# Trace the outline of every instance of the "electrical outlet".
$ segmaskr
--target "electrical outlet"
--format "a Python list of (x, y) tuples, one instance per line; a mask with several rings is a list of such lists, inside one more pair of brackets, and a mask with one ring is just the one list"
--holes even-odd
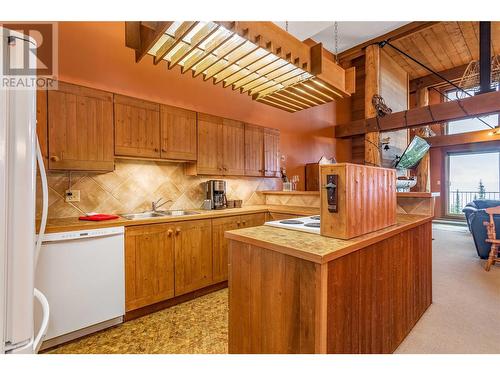
[(80, 200), (80, 190), (66, 190), (65, 195), (65, 201), (68, 202), (79, 202)]

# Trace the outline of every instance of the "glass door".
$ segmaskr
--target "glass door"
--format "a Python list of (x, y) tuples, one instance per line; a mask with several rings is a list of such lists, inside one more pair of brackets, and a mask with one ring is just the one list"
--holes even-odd
[(447, 216), (458, 218), (464, 218), (462, 210), (465, 205), (470, 202), (477, 199), (500, 199), (500, 151), (493, 152), (470, 153), (448, 153), (447, 174), (447, 181), (448, 185), (447, 194)]

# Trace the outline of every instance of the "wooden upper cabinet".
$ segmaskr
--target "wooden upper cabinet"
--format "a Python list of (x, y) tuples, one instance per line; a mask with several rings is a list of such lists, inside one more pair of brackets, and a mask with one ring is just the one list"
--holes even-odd
[(222, 145), (222, 118), (205, 114), (198, 113), (198, 147), (197, 174), (222, 175), (222, 168), (221, 163), (222, 155), (221, 151)]
[(155, 158), (161, 158), (160, 145), (160, 123), (159, 104), (115, 94), (114, 99), (115, 127), (115, 155), (120, 156)]
[(222, 136), (222, 170), (224, 175), (245, 175), (245, 136), (244, 125), (242, 122), (228, 119), (223, 119)]
[(275, 129), (265, 128), (264, 131), (264, 164), (265, 176), (272, 177), (280, 177), (280, 162), (279, 143), (280, 135), (279, 131)]
[(169, 106), (161, 105), (161, 158), (169, 159), (193, 161), (197, 160), (197, 127), (196, 112)]
[(49, 169), (58, 170), (112, 171), (114, 167), (113, 144), (113, 94), (106, 92), (75, 85), (59, 82), (58, 90), (48, 90), (48, 131)]
[(264, 129), (258, 126), (247, 124), (245, 124), (245, 175), (250, 176), (264, 176)]
[(212, 224), (211, 219), (180, 222), (174, 226), (175, 246), (175, 295), (178, 296), (204, 287), (212, 284), (213, 267), (212, 262)]
[(48, 134), (47, 101), (48, 93), (46, 89), (41, 89), (36, 91), (36, 123), (37, 135), (39, 142), (42, 155), (44, 162), (45, 168), (48, 169)]
[(163, 224), (154, 224), (126, 228), (125, 236), (125, 272), (126, 312), (174, 297), (174, 229), (171, 225)]

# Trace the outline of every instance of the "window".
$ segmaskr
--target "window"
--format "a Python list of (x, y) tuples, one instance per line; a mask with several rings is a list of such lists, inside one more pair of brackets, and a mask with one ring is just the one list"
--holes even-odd
[[(463, 133), (487, 129), (491, 129), (487, 125), (482, 122), (477, 118), (470, 118), (461, 120), (448, 122), (446, 128), (446, 134), (454, 134)], [(447, 100), (454, 101), (452, 100), (463, 99), (467, 96), (458, 90), (454, 89), (446, 92)], [(481, 117), (481, 119), (493, 127), (499, 124), (499, 114), (493, 114), (485, 116)], [(475, 90), (475, 89), (464, 90), (473, 95)], [(498, 82), (496, 85), (496, 90), (499, 90)]]
[(462, 215), (462, 209), (468, 203), (478, 199), (500, 199), (500, 152), (496, 151), (478, 153), (448, 153), (448, 173), (447, 177), (448, 185), (447, 195), (448, 197), (447, 212), (447, 216), (451, 216)]

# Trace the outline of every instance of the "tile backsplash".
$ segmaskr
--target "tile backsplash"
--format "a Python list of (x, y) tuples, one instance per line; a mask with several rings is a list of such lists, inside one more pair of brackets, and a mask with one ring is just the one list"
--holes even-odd
[[(88, 212), (111, 213), (123, 213), (140, 212), (150, 209), (151, 202), (161, 197), (173, 200), (161, 208), (168, 209), (187, 209), (200, 208), (205, 195), (203, 183), (210, 179), (217, 178), (227, 180), (227, 199), (242, 199), (244, 205), (265, 204), (265, 197), (256, 191), (281, 189), (281, 180), (276, 178), (238, 177), (186, 176), (184, 172), (184, 165), (179, 163), (129, 160), (116, 160), (114, 172), (100, 174), (96, 173), (71, 172), (71, 189), (80, 190), (80, 202), (66, 203), (64, 199), (65, 192), (70, 186), (70, 172), (48, 172), (49, 198), (49, 207), (48, 214), (49, 218), (59, 218), (79, 216)], [(41, 185), (38, 181), (37, 192), (37, 215), (40, 215), (41, 193)]]

